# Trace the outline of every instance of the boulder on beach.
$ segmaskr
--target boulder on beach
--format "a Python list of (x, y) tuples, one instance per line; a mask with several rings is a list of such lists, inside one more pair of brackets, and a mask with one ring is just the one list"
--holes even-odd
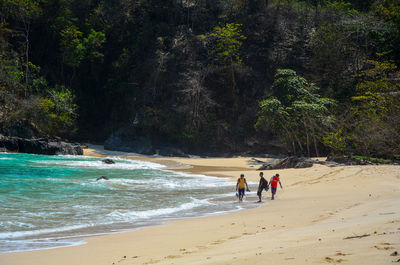
[(295, 168), (305, 168), (312, 167), (314, 163), (319, 163), (317, 162), (319, 161), (308, 158), (291, 156), (282, 159), (278, 159), (271, 162), (264, 163), (258, 170), (269, 170), (276, 169)]

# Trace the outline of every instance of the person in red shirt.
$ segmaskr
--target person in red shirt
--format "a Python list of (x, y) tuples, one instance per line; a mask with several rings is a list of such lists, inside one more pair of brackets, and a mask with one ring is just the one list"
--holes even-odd
[(271, 200), (274, 200), (274, 197), (278, 186), (278, 182), (282, 190), (283, 188), (280, 181), (279, 175), (278, 173), (272, 177), (271, 178), (269, 183), (271, 188), (272, 197)]

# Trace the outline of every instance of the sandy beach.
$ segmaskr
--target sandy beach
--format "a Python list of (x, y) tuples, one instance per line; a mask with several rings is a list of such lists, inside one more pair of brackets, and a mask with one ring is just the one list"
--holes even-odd
[[(0, 254), (0, 265), (77, 265), (174, 264), (378, 264), (400, 264), (400, 166), (384, 165), (333, 167), (333, 168), (315, 164), (312, 168), (263, 171), (267, 178), (276, 173), (280, 174), (284, 190), (278, 189), (276, 200), (270, 201), (270, 193), (263, 192), (263, 202), (258, 208), (221, 215), (177, 220), (163, 225), (143, 228), (134, 231), (89, 238), (84, 245), (46, 250), (16, 253)], [(251, 157), (225, 158), (186, 158), (140, 157), (118, 152), (107, 152), (98, 147), (85, 149), (85, 155), (98, 156), (121, 156), (125, 158), (145, 160), (165, 164), (169, 169), (215, 176), (231, 177), (232, 183), (232, 193), (235, 188), (235, 181), (240, 173), (244, 173), (248, 181), (259, 182), (259, 172)], [(245, 203), (254, 203), (258, 198), (250, 195)]]

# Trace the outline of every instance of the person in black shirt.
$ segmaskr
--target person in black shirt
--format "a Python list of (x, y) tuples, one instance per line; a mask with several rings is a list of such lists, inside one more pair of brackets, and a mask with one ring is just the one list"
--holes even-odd
[(266, 192), (267, 191), (269, 190), (269, 184), (267, 180), (263, 177), (263, 172), (260, 172), (259, 177), (260, 175), (260, 180), (258, 189), (257, 194), (258, 198), (259, 196), (259, 201), (257, 202), (261, 202), (262, 200), (262, 192), (264, 188)]

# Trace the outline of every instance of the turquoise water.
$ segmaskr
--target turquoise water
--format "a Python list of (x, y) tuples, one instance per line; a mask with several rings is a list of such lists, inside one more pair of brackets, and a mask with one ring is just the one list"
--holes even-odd
[[(81, 244), (84, 237), (129, 230), (145, 226), (159, 224), (171, 219), (216, 214), (252, 207), (253, 203), (234, 204), (234, 184), (227, 181), (227, 179), (182, 173), (165, 170), (164, 166), (153, 163), (112, 158), (116, 163), (111, 165), (103, 163), (100, 158), (77, 156), (47, 156), (41, 155), (0, 153), (0, 252), (22, 251)], [(104, 175), (110, 180), (95, 180)]]

